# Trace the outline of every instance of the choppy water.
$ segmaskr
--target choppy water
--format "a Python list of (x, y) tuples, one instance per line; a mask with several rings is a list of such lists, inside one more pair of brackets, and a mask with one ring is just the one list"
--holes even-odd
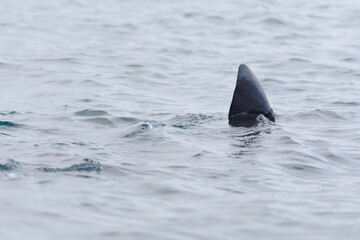
[[(248, 1), (160, 1), (70, 0), (48, 1), (2, 0), (0, 6), (0, 142), (0, 239), (273, 239), (358, 239), (360, 232), (360, 83), (360, 1), (284, 1), (280, 0)], [(264, 119), (254, 129), (234, 128), (227, 125), (227, 114), (235, 85), (237, 68), (240, 63), (247, 63), (258, 77), (277, 116), (277, 123), (271, 123)]]

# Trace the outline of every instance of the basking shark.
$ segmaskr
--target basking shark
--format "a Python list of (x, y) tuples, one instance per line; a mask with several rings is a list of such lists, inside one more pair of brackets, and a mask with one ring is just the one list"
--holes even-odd
[(246, 64), (240, 64), (238, 71), (237, 80), (230, 108), (228, 117), (230, 125), (236, 127), (250, 127), (256, 125), (258, 116), (262, 115), (275, 123), (275, 119), (273, 111), (270, 106), (264, 91), (261, 86), (259, 82), (254, 74)]

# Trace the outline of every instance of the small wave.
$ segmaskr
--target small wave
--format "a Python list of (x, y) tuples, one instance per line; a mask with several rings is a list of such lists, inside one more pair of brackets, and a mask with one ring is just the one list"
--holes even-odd
[(222, 22), (226, 20), (221, 16), (215, 15), (210, 15), (212, 16), (207, 16), (206, 19), (208, 20), (212, 20)]
[(92, 99), (86, 98), (82, 98), (84, 99), (80, 99), (77, 101), (87, 103), (94, 101)]
[(360, 106), (360, 103), (358, 102), (348, 101), (350, 102), (344, 101), (336, 101), (332, 103), (336, 105), (351, 106)]
[(322, 172), (322, 169), (317, 167), (306, 164), (290, 163), (286, 164), (283, 164), (281, 165), (287, 169), (291, 170), (302, 171), (308, 173), (318, 173)]
[(188, 166), (176, 165), (170, 165), (172, 166), (168, 166), (168, 168), (173, 169), (185, 169), (190, 168)]
[(69, 57), (65, 57), (63, 58), (46, 58), (36, 59), (33, 61), (44, 62), (55, 62), (74, 63), (78, 62), (78, 59), (77, 58)]
[(191, 157), (196, 158), (202, 157), (208, 154), (210, 154), (210, 152), (208, 151), (203, 151), (201, 152), (196, 154)]
[(214, 115), (202, 114), (191, 114), (189, 113), (184, 116), (180, 116), (178, 115), (173, 118), (169, 120), (170, 123), (173, 127), (185, 129), (199, 124), (203, 124), (207, 122), (207, 121), (215, 118), (215, 116)]
[(130, 117), (117, 117), (112, 120), (115, 121), (117, 123), (136, 123), (141, 122), (141, 120), (136, 118)]
[(12, 159), (8, 159), (6, 163), (2, 164), (0, 162), (0, 171), (9, 171), (13, 170), (17, 168), (21, 165), (20, 163)]
[(106, 126), (113, 126), (114, 124), (110, 119), (106, 118), (93, 118), (89, 119), (84, 120), (91, 123), (93, 123)]
[(103, 169), (102, 165), (100, 163), (90, 159), (86, 158), (85, 158), (83, 163), (75, 164), (68, 167), (62, 168), (53, 168), (49, 167), (41, 168), (38, 170), (45, 172), (52, 172), (50, 173), (57, 172), (74, 172), (72, 171), (79, 172), (101, 172)]
[(109, 114), (105, 111), (101, 110), (97, 110), (85, 109), (86, 110), (82, 110), (74, 113), (76, 114), (74, 115), (81, 116), (102, 116), (107, 115)]
[(125, 67), (140, 69), (138, 68), (143, 68), (144, 66), (145, 65), (137, 64), (129, 64), (124, 66), (127, 66)]
[(285, 25), (287, 24), (283, 21), (279, 19), (275, 18), (271, 17), (273, 18), (267, 18), (262, 21), (265, 23), (271, 25), (276, 25), (280, 26)]
[(0, 121), (0, 126), (11, 127), (19, 127), (22, 125), (8, 121)]
[(101, 83), (97, 81), (88, 79), (89, 80), (85, 80), (79, 83), (80, 84), (86, 85), (90, 85), (92, 88), (93, 86), (100, 87), (107, 87), (107, 85), (103, 83)]
[(296, 121), (303, 120), (326, 120), (328, 121), (329, 119), (346, 120), (346, 116), (345, 118), (344, 115), (341, 115), (333, 111), (317, 109), (315, 110), (305, 112), (301, 112), (293, 114), (294, 115), (283, 116), (284, 119), (289, 120), (295, 119)]
[(268, 83), (267, 82), (271, 83), (280, 84), (284, 84), (284, 81), (278, 80), (279, 79), (270, 78), (266, 78), (261, 81)]
[(289, 144), (298, 145), (302, 145), (289, 136), (281, 136), (279, 139), (280, 143), (283, 144)]
[(311, 61), (306, 59), (300, 58), (291, 58), (287, 61), (294, 62), (303, 62), (310, 63)]
[(114, 125), (114, 124), (110, 119), (106, 118), (93, 118), (85, 120), (88, 122), (99, 124), (101, 125), (110, 126)]
[(14, 137), (14, 136), (6, 133), (0, 132), (0, 134), (5, 136)]
[(9, 115), (17, 114), (17, 112), (15, 111), (11, 111), (7, 113), (0, 113), (0, 115), (4, 116)]
[(131, 138), (137, 135), (147, 131), (148, 130), (154, 127), (153, 126), (150, 122), (141, 122), (127, 128), (122, 135), (122, 138)]
[(186, 18), (192, 18), (201, 16), (201, 14), (193, 12), (190, 12), (183, 14), (183, 17)]
[(342, 59), (342, 61), (347, 62), (352, 62), (350, 63), (354, 62), (357, 62), (357, 59), (352, 57), (350, 57)]
[(229, 188), (225, 187), (216, 187), (216, 189), (217, 189), (228, 192), (238, 194), (244, 194), (244, 192)]

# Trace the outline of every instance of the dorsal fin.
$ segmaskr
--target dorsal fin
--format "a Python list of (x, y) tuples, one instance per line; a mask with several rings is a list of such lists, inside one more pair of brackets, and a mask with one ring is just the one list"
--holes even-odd
[[(229, 113), (229, 120), (235, 116), (240, 114), (243, 115), (247, 114), (252, 115), (257, 115), (262, 114), (266, 117), (272, 121), (276, 121), (275, 120), (273, 113), (266, 96), (265, 93), (256, 77), (252, 71), (245, 64), (241, 64), (238, 71), (237, 80)], [(232, 126), (231, 121), (229, 122)]]

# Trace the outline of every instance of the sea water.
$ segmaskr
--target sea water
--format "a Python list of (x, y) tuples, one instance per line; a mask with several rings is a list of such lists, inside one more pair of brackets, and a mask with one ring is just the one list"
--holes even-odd
[[(49, 1), (2, 0), (0, 6), (0, 213), (0, 239), (165, 239), (193, 240), (256, 239), (359, 239), (360, 231), (360, 6), (360, 1), (304, 0), (293, 1), (275, 0), (239, 1), (232, 0), (166, 1), (67, 0)], [(247, 64), (257, 76), (276, 115), (275, 124), (261, 117), (254, 128), (235, 128), (228, 125), (227, 115), (236, 81), (237, 67), (242, 63)]]

